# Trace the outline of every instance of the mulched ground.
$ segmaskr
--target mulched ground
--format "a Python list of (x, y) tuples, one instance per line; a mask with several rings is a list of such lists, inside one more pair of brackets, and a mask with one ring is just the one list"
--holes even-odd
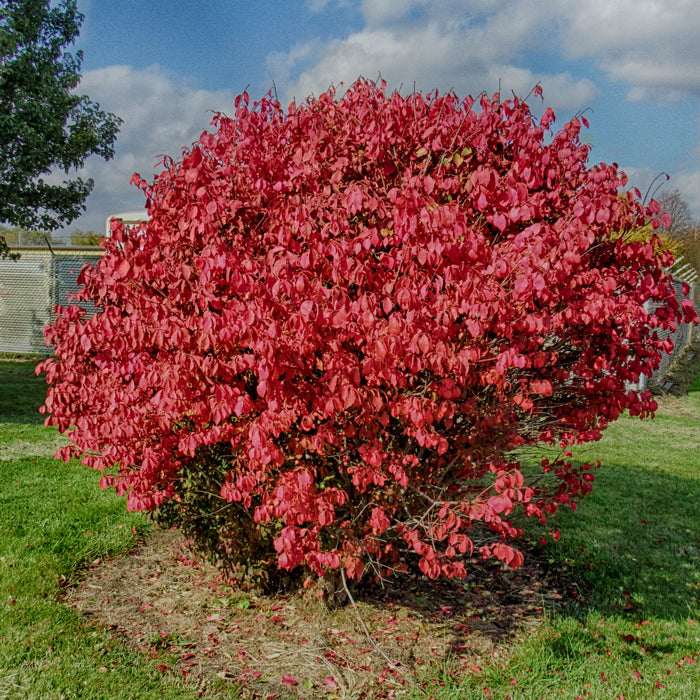
[(456, 674), (473, 672), (484, 659), (494, 660), (506, 653), (507, 644), (542, 624), (544, 607), (565, 604), (576, 591), (566, 592), (563, 581), (553, 578), (542, 558), (530, 553), (521, 570), (508, 570), (495, 563), (481, 563), (464, 582), (431, 582), (423, 577), (403, 578), (391, 588), (355, 595), (355, 603), (332, 610), (313, 592), (271, 596), (257, 595), (237, 590), (222, 581), (216, 568), (194, 557), (177, 531), (157, 530), (131, 554), (94, 563), (76, 586), (63, 588), (64, 601), (97, 625), (104, 626), (130, 646), (157, 658), (161, 672), (178, 674), (205, 697), (220, 697), (239, 685), (241, 698), (363, 698), (400, 697), (427, 676), (420, 671), (436, 663)]

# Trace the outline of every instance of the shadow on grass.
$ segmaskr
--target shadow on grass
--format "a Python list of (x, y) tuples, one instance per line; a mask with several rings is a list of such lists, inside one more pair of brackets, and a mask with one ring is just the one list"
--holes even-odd
[(693, 393), (700, 392), (700, 371), (699, 371), (695, 379), (693, 384), (691, 385), (689, 389), (689, 393)]
[(35, 373), (35, 369), (40, 360), (33, 358), (25, 360), (0, 360), (0, 422), (15, 423), (40, 424), (44, 423), (44, 418), (38, 411), (39, 407), (43, 404), (46, 396), (47, 386), (43, 376), (37, 377)]
[(638, 468), (608, 464), (597, 475), (596, 488), (580, 505), (575, 513), (563, 512), (556, 518), (561, 534), (561, 542), (551, 550), (553, 568), (560, 567), (564, 575), (576, 583), (587, 598), (584, 614), (593, 609), (603, 614), (622, 614), (634, 619), (650, 617), (669, 620), (678, 620), (698, 615), (700, 591), (700, 481)]

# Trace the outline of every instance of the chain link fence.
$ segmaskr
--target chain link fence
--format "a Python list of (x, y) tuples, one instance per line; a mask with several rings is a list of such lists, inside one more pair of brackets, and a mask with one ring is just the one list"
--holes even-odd
[[(657, 331), (662, 339), (670, 338), (674, 346), (672, 353), (662, 355), (659, 367), (650, 378), (642, 376), (634, 389), (641, 390), (649, 388), (654, 393), (666, 393), (670, 391), (675, 392), (674, 385), (678, 383), (675, 376), (677, 368), (689, 362), (691, 367), (698, 367), (694, 361), (697, 350), (697, 344), (700, 340), (700, 326), (684, 323), (676, 326), (675, 330), (663, 329)], [(683, 300), (688, 299), (692, 301), (696, 313), (700, 319), (700, 286), (695, 282), (688, 283), (681, 279), (674, 279), (675, 296), (680, 305)], [(682, 293), (685, 285), (689, 290), (687, 294)]]
[[(71, 295), (78, 291), (77, 277), (85, 263), (95, 264), (104, 252), (98, 248), (71, 248), (50, 250), (45, 248), (12, 248), (21, 255), (19, 260), (0, 259), (0, 353), (49, 355), (52, 350), (46, 345), (42, 329), (52, 320), (52, 310), (56, 304), (66, 305), (71, 302)], [(90, 314), (96, 311), (92, 304), (82, 304)]]
[[(661, 361), (659, 368), (655, 373), (656, 377), (662, 376), (668, 369), (675, 358), (684, 351), (686, 347), (692, 343), (695, 335), (695, 326), (684, 323), (677, 325), (675, 331), (665, 330), (658, 330), (659, 336), (663, 339), (670, 337), (674, 344), (674, 350), (672, 354), (664, 354)], [(693, 299), (696, 312), (700, 317), (700, 299), (694, 299), (697, 289), (697, 285), (690, 286), (690, 292), (687, 296), (683, 294), (683, 282), (678, 280), (674, 282), (675, 295), (679, 304), (685, 299)]]

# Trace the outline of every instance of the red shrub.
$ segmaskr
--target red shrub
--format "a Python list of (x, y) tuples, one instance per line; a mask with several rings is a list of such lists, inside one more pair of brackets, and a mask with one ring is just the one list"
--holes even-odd
[[(153, 510), (185, 528), (227, 565), (303, 567), (318, 574), (343, 566), (349, 577), (407, 569), (416, 563), (428, 577), (465, 575), (464, 558), (475, 550), (518, 567), (523, 555), (508, 544), (521, 533), (514, 517), (524, 514), (541, 519), (591, 490), (590, 466), (572, 467), (569, 453), (536, 469), (519, 463), (518, 450), (542, 442), (566, 446), (592, 440), (625, 409), (644, 418), (656, 408), (649, 395), (625, 391), (625, 383), (654, 368), (666, 347), (655, 331), (683, 320), (663, 267), (671, 261), (653, 241), (631, 242), (624, 236), (659, 212), (655, 202), (645, 210), (637, 193), (619, 191), (627, 179), (614, 165), (586, 166), (588, 148), (578, 140), (582, 117), (551, 133), (551, 109), (537, 123), (522, 100), (458, 100), (455, 95), (386, 95), (383, 87), (359, 80), (341, 99), (332, 90), (286, 113), (268, 97), (249, 109), (247, 94), (238, 98), (235, 117), (215, 116), (215, 133), (206, 133), (177, 161), (167, 160), (152, 185), (133, 179), (146, 192), (151, 219), (139, 235), (117, 227), (98, 266), (82, 270), (83, 296), (102, 309), (89, 319), (75, 306), (61, 309), (46, 334), (58, 357), (42, 364), (49, 383), (46, 420), (68, 434), (74, 444), (60, 453), (105, 472), (100, 485), (128, 494), (128, 508)], [(649, 298), (662, 304), (652, 317), (642, 306)]]

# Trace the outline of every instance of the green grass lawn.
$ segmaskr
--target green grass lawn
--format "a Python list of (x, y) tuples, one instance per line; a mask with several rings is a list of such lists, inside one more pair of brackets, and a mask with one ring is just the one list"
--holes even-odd
[(77, 698), (194, 698), (197, 694), (179, 687), (155, 668), (158, 663), (121, 646), (105, 631), (85, 624), (75, 612), (60, 602), (61, 586), (75, 578), (83, 567), (98, 558), (130, 549), (138, 537), (132, 530), (148, 531), (145, 519), (127, 513), (123, 501), (96, 488), (95, 475), (77, 462), (66, 464), (51, 458), (60, 438), (55, 431), (44, 427), (37, 409), (45, 396), (45, 382), (34, 375), (34, 362), (0, 361), (0, 698), (72, 699)]
[(565, 578), (586, 597), (581, 603), (549, 612), (547, 624), (512, 648), (506, 659), (482, 664), (482, 670), (458, 685), (449, 683), (440, 698), (498, 698), (527, 699), (572, 698), (643, 700), (650, 698), (700, 698), (700, 392), (697, 384), (682, 404), (682, 415), (658, 413), (652, 422), (624, 417), (608, 428), (602, 440), (578, 449), (574, 455), (582, 461), (600, 458), (604, 466), (596, 474), (595, 490), (581, 502), (575, 513), (562, 511), (554, 521), (561, 533), (560, 543), (547, 547), (553, 566), (565, 571)]
[[(680, 413), (660, 414), (652, 422), (623, 418), (609, 428), (602, 441), (577, 450), (577, 459), (603, 460), (593, 493), (582, 502), (575, 513), (561, 512), (555, 520), (562, 539), (545, 550), (554, 571), (564, 571), (564, 581), (579, 590), (584, 601), (554, 608), (545, 607), (546, 621), (495, 658), (482, 659), (469, 676), (454, 680), (448, 659), (407, 696), (417, 698), (529, 700), (563, 698), (646, 700), (650, 698), (700, 698), (700, 388), (697, 382)], [(61, 438), (54, 430), (45, 428), (36, 410), (44, 398), (44, 381), (33, 376), (34, 362), (0, 361), (0, 698), (195, 698), (198, 694), (154, 668), (161, 662), (127, 649), (105, 631), (86, 623), (60, 600), (63, 584), (80, 578), (80, 572), (94, 560), (129, 550), (137, 539), (132, 530), (148, 532), (146, 519), (126, 512), (124, 502), (99, 490), (95, 473), (79, 464), (59, 462), (50, 457)]]

